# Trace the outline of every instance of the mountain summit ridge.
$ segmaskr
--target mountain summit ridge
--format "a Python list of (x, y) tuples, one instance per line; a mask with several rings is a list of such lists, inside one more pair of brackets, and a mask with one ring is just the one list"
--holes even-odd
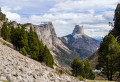
[(84, 32), (83, 26), (77, 25), (76, 25), (73, 31), (72, 35), (75, 39), (82, 38), (82, 35), (85, 35)]
[(66, 43), (68, 47), (71, 46), (77, 49), (81, 49), (86, 50), (92, 52), (88, 55), (91, 55), (91, 53), (94, 53), (99, 47), (100, 42), (96, 40), (95, 39), (90, 37), (84, 33), (84, 31), (83, 26), (77, 25), (76, 24), (72, 34), (70, 34), (66, 36), (60, 38), (65, 45)]

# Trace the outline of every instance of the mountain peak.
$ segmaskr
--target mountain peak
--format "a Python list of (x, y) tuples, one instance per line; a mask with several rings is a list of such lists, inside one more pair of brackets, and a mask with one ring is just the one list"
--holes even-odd
[(84, 34), (83, 24), (82, 26), (78, 25), (76, 25), (73, 31), (72, 35), (74, 36), (76, 34)]

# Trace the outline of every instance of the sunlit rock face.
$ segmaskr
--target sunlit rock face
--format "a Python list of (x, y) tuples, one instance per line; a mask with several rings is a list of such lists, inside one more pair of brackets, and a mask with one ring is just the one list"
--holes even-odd
[(76, 34), (84, 34), (84, 31), (83, 26), (77, 25), (76, 25), (73, 31), (72, 35), (74, 36)]

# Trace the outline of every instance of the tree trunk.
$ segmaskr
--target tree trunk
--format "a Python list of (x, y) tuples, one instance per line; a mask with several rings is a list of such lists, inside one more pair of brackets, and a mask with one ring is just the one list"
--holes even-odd
[(107, 78), (109, 80), (110, 80), (109, 75), (109, 71), (108, 69)]
[(110, 61), (110, 67), (111, 65), (110, 74), (110, 81), (112, 81), (113, 70), (112, 69), (112, 61)]
[(112, 70), (110, 70), (110, 76), (109, 80), (112, 81)]
[(109, 63), (107, 59), (107, 79), (110, 80), (110, 78), (109, 75), (110, 77), (109, 70), (109, 66), (108, 65)]

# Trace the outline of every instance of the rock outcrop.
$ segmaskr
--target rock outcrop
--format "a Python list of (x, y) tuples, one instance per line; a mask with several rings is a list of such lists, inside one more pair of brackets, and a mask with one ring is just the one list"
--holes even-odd
[(74, 29), (72, 34), (73, 36), (77, 34), (84, 34), (84, 31), (83, 26), (77, 25), (76, 25)]
[(9, 47), (8, 47), (5, 45), (0, 44), (0, 80), (8, 80), (10, 82), (77, 82), (79, 81), (75, 79), (75, 78), (68, 75), (57, 75), (57, 72), (55, 70), (43, 65), (40, 63), (25, 56), (24, 56), (17, 51)]

